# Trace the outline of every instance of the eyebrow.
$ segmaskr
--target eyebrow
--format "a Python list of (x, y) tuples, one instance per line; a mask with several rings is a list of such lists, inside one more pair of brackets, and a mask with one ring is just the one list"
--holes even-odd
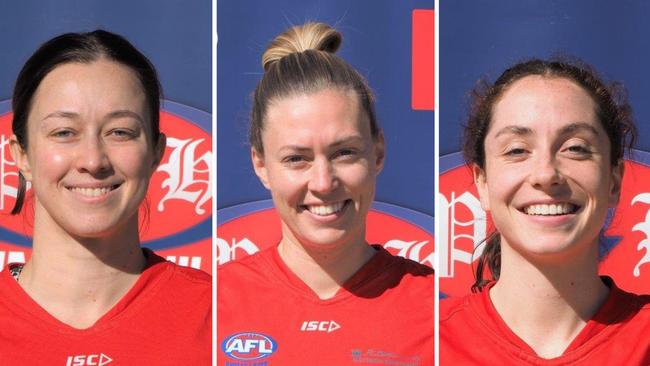
[[(129, 110), (124, 109), (122, 110), (116, 110), (111, 112), (106, 115), (106, 119), (110, 119), (128, 117), (133, 118), (144, 124), (142, 117), (138, 114), (134, 112)], [(74, 112), (64, 111), (56, 111), (49, 114), (42, 119), (43, 121), (50, 118), (65, 118), (74, 120), (79, 118), (79, 114)]]
[[(596, 136), (599, 136), (599, 132), (595, 127), (588, 123), (584, 122), (573, 122), (561, 128), (558, 135), (564, 135), (578, 132), (579, 131), (588, 131), (592, 133)], [(495, 138), (497, 138), (501, 135), (506, 134), (512, 134), (522, 136), (533, 134), (533, 130), (527, 127), (513, 125), (505, 126), (496, 133)]]
[(598, 137), (599, 133), (597, 129), (593, 126), (592, 125), (585, 122), (574, 122), (562, 128), (559, 132), (560, 135), (562, 135), (574, 133), (580, 131), (588, 131), (592, 133), (596, 136)]
[(501, 129), (496, 133), (495, 138), (497, 138), (501, 135), (506, 134), (512, 134), (521, 136), (528, 135), (532, 134), (533, 132), (531, 128), (521, 126), (511, 125), (510, 126), (506, 126)]
[[(354, 135), (356, 136), (352, 136), (340, 139), (329, 145), (329, 147), (333, 147), (335, 148), (342, 145), (359, 141), (363, 141), (363, 137)], [(299, 145), (295, 145), (289, 144), (291, 145), (286, 145), (281, 147), (278, 151), (289, 150), (302, 152), (300, 151), (308, 151), (313, 150), (309, 147)]]

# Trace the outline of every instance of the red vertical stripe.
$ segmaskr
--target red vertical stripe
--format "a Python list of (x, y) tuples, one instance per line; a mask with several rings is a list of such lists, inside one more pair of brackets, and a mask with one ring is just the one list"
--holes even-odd
[(413, 10), (412, 17), (412, 108), (415, 110), (434, 110), (434, 9), (419, 9)]

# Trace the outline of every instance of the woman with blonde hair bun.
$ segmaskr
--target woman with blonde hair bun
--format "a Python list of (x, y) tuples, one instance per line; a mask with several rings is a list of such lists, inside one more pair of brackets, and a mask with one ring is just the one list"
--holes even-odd
[(324, 23), (307, 23), (287, 30), (272, 41), (262, 57), (265, 72), (254, 93), (250, 132), (251, 156), (254, 169), (262, 184), (270, 191), (282, 224), (282, 238), (277, 245), (239, 261), (226, 264), (218, 272), (218, 358), (220, 364), (248, 360), (280, 365), (356, 365), (382, 363), (410, 365), (433, 365), (433, 269), (393, 255), (378, 245), (369, 245), (366, 241), (366, 218), (374, 196), (376, 178), (384, 164), (384, 139), (375, 114), (373, 95), (364, 78), (346, 62), (334, 54), (343, 41), (340, 33)]

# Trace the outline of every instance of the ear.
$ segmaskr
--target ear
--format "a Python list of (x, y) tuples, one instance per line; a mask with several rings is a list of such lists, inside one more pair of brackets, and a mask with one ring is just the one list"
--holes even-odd
[(164, 156), (166, 145), (166, 135), (160, 132), (158, 140), (156, 143), (156, 145), (154, 148), (154, 159), (152, 167), (152, 172), (156, 170), (162, 160)]
[(489, 195), (485, 171), (476, 164), (474, 163), (472, 166), (473, 179), (478, 191), (481, 207), (485, 211), (490, 211), (489, 200)]
[(385, 142), (383, 132), (384, 131), (380, 130), (377, 137), (376, 137), (374, 142), (375, 162), (375, 169), (377, 175), (382, 171), (384, 165), (385, 157)]
[(270, 190), (270, 186), (268, 180), (268, 173), (267, 169), (265, 165), (265, 160), (263, 155), (261, 154), (253, 147), (251, 150), (251, 158), (254, 170), (256, 174), (265, 188)]
[(624, 173), (625, 167), (624, 162), (621, 158), (616, 166), (612, 167), (610, 184), (609, 197), (609, 207), (614, 207), (618, 204), (621, 192), (622, 180)]
[(15, 162), (18, 169), (23, 176), (27, 181), (31, 181), (32, 179), (31, 167), (26, 152), (20, 144), (17, 139), (16, 135), (12, 135), (9, 142), (11, 154)]

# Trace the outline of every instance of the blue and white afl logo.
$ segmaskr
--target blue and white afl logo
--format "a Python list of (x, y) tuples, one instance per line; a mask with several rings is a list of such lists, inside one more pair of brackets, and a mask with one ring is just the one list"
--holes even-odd
[(222, 350), (225, 354), (234, 359), (247, 361), (265, 358), (273, 354), (277, 348), (277, 344), (271, 337), (258, 333), (244, 332), (232, 335), (226, 338), (222, 344)]

